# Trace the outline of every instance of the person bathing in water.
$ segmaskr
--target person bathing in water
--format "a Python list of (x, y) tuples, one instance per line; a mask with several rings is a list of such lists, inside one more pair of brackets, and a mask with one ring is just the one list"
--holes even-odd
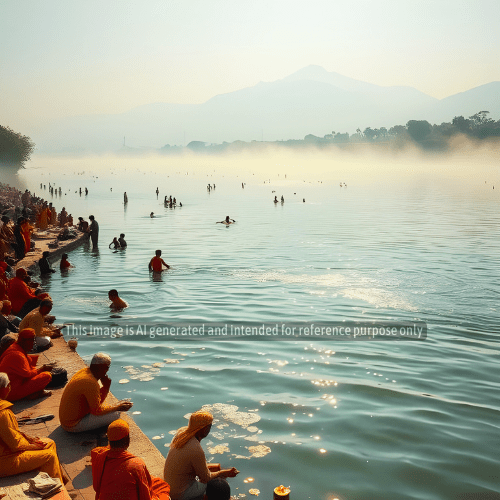
[(117, 238), (115, 237), (114, 237), (112, 242), (109, 244), (109, 248), (111, 248), (113, 245), (113, 249), (117, 249), (121, 247), (121, 246)]
[(113, 310), (120, 310), (125, 308), (129, 305), (123, 300), (119, 297), (117, 289), (113, 289), (108, 292), (108, 297), (111, 302), (110, 307)]
[(162, 250), (156, 250), (155, 253), (155, 257), (152, 258), (148, 266), (150, 273), (151, 271), (156, 272), (161, 272), (164, 270), (163, 267), (165, 265), (166, 269), (170, 269), (170, 266), (164, 262), (164, 261), (161, 257), (162, 252), (160, 251)]
[(216, 222), (216, 223), (220, 223), (228, 225), (229, 224), (237, 222), (233, 219), (229, 219), (231, 218), (228, 216), (226, 216), (225, 220)]

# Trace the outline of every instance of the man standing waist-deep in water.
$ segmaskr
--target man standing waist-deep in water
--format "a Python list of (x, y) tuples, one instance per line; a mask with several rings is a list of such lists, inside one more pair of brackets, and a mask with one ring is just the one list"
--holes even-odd
[(93, 215), (89, 215), (89, 219), (91, 222), (88, 229), (92, 243), (93, 249), (97, 249), (98, 241), (99, 226)]

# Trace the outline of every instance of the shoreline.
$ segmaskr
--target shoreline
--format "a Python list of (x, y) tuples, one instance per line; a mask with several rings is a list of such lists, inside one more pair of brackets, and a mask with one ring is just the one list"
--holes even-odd
[[(106, 432), (102, 430), (75, 434), (66, 432), (60, 425), (59, 416), (59, 406), (64, 387), (52, 389), (52, 396), (34, 401), (23, 400), (15, 402), (11, 409), (17, 417), (34, 417), (53, 413), (54, 417), (51, 421), (19, 427), (21, 431), (33, 436), (48, 437), (55, 441), (61, 465), (70, 480), (66, 485), (66, 489), (70, 496), (61, 497), (82, 500), (94, 500), (95, 494), (92, 483), (90, 452), (94, 447), (107, 445)], [(38, 261), (44, 251), (50, 251), (49, 261), (54, 265), (54, 260), (64, 253), (70, 252), (88, 241), (84, 233), (73, 239), (60, 242), (58, 248), (49, 248), (49, 243), (56, 240), (61, 227), (50, 227), (44, 231), (37, 230), (32, 236), (32, 240), (36, 242), (34, 251), (29, 252), (26, 256), (15, 264), (14, 269), (23, 267), (39, 275)], [(163, 477), (164, 457), (134, 421), (130, 412), (122, 412), (122, 418), (126, 420), (130, 427), (131, 443), (128, 451), (144, 459), (152, 476)], [(87, 365), (76, 351), (69, 348), (63, 336), (52, 340), (53, 346), (40, 354), (38, 365), (56, 361), (56, 366), (63, 367), (68, 371), (68, 380), (79, 370)], [(19, 500), (21, 491), (20, 485), (39, 473), (36, 469), (26, 473), (0, 478), (0, 495), (3, 487), (6, 500)], [(117, 398), (110, 391), (107, 400), (116, 403)]]
[[(53, 389), (50, 397), (33, 401), (16, 401), (12, 409), (17, 418), (24, 417), (34, 417), (53, 413), (55, 419), (37, 424), (20, 426), (21, 431), (40, 437), (49, 437), (55, 441), (61, 465), (71, 481), (67, 483), (66, 488), (72, 499), (84, 500), (95, 500), (95, 492), (92, 485), (92, 478), (90, 458), (90, 452), (94, 447), (107, 445), (106, 430), (77, 433), (73, 434), (67, 432), (60, 426), (59, 415), (59, 406), (64, 387)], [(165, 458), (138, 426), (128, 412), (122, 412), (121, 418), (127, 421), (130, 427), (131, 444), (129, 448), (130, 452), (142, 458), (145, 462), (151, 475), (163, 477), (163, 469)], [(66, 341), (62, 338), (52, 339), (53, 347), (41, 353), (38, 365), (54, 361), (68, 371), (69, 380), (77, 371), (86, 366), (79, 354), (69, 348)], [(8, 488), (6, 500), (18, 500), (18, 497), (11, 496), (13, 486), (26, 482), (28, 478), (35, 477), (38, 473), (37, 469), (29, 472), (0, 479), (0, 487)], [(110, 390), (107, 400), (114, 403), (118, 401)]]

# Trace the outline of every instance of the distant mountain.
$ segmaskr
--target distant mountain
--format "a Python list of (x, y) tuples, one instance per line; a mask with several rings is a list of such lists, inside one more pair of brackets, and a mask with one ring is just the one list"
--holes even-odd
[(125, 136), (127, 145), (136, 148), (159, 148), (166, 144), (183, 145), (195, 140), (213, 143), (260, 140), (270, 141), (303, 138), (308, 134), (322, 136), (333, 131), (354, 133), (356, 129), (389, 127), (414, 119), (434, 122), (451, 121), (454, 116), (461, 115), (468, 116), (482, 110), (489, 110), (493, 119), (500, 116), (500, 82), (494, 82), (439, 101), (411, 87), (384, 87), (349, 78), (316, 66), (308, 66), (283, 79), (216, 96), (202, 104), (190, 105), (158, 103), (143, 105), (121, 114), (70, 117), (55, 123), (42, 134), (33, 137), (40, 151), (99, 152), (119, 149)]
[(500, 82), (495, 81), (448, 97), (441, 100), (433, 111), (429, 116), (429, 121), (440, 123), (444, 121), (450, 121), (456, 116), (463, 116), (466, 118), (480, 111), (490, 111), (490, 117), (496, 120), (500, 119)]

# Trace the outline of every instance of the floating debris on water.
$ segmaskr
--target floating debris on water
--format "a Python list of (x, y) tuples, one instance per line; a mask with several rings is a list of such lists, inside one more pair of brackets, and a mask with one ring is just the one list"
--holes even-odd
[(249, 432), (257, 432), (260, 430), (255, 426), (251, 426), (247, 427), (247, 429)]
[(168, 364), (174, 364), (179, 363), (179, 359), (174, 359), (166, 358), (168, 359), (164, 359), (164, 362)]
[(271, 448), (267, 446), (263, 445), (255, 445), (257, 446), (252, 446), (248, 447), (249, 452), (250, 452), (252, 457), (256, 457), (256, 458), (265, 456), (266, 455), (271, 452)]
[(156, 368), (160, 368), (165, 366), (165, 363), (157, 362), (152, 364), (152, 367)]
[(167, 390), (168, 390), (168, 387), (162, 387), (161, 389), (162, 391)]
[(243, 480), (245, 481), (242, 482), (246, 483), (253, 482), (254, 480), (254, 478), (253, 477), (249, 477)]
[(253, 489), (249, 489), (249, 493), (252, 495), (259, 496), (260, 492), (261, 491), (255, 488), (251, 488)]
[(223, 423), (219, 425), (218, 424), (217, 429), (224, 429), (226, 426), (227, 428), (229, 424)]
[(142, 382), (152, 381), (156, 375), (160, 372), (160, 368), (155, 368), (148, 365), (143, 365), (142, 368), (146, 368), (145, 372), (139, 368), (136, 368), (132, 366), (124, 366), (125, 371), (129, 374), (132, 380), (138, 380)]
[(228, 443), (222, 443), (224, 444), (220, 444), (213, 447), (208, 447), (208, 450), (210, 454), (222, 454), (230, 451), (228, 447)]
[(255, 413), (244, 412), (238, 411), (238, 406), (220, 403), (216, 403), (212, 405), (204, 405), (202, 408), (203, 411), (209, 411), (214, 416), (238, 425), (246, 429), (250, 425), (259, 421), (260, 421), (261, 417)]
[(120, 379), (119, 382), (120, 384), (124, 384), (129, 383), (129, 379)]
[(138, 415), (142, 413), (141, 411), (135, 411), (131, 413), (134, 415)]
[(161, 439), (161, 436), (157, 435), (158, 436), (154, 436), (150, 439), (154, 440), (158, 440)]

